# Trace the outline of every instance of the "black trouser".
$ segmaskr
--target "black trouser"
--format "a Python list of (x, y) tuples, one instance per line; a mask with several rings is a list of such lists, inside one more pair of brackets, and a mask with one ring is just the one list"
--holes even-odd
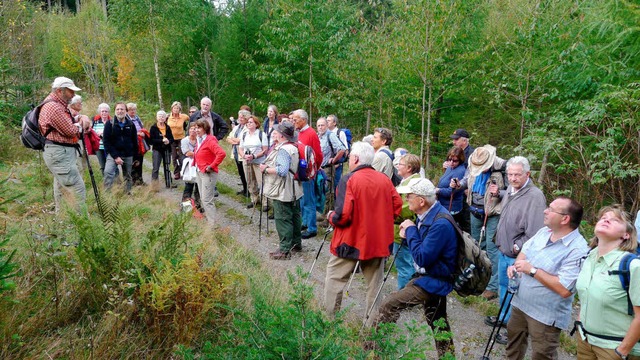
[(140, 185), (144, 184), (142, 174), (144, 155), (135, 155), (134, 157), (133, 155), (132, 177), (133, 185)]
[(247, 182), (243, 167), (243, 162), (237, 161), (235, 161), (237, 166), (238, 171), (242, 185), (243, 190), (243, 194), (247, 194)]
[(181, 171), (182, 160), (181, 141), (182, 140), (175, 140), (175, 141), (171, 143), (171, 150), (172, 162), (174, 167), (174, 171), (173, 174), (175, 175), (179, 175)]
[(470, 219), (471, 214), (469, 209), (469, 205), (468, 205), (466, 196), (463, 196), (463, 206), (461, 211), (457, 214), (453, 216), (456, 221), (462, 230), (469, 233), (471, 232), (471, 228)]

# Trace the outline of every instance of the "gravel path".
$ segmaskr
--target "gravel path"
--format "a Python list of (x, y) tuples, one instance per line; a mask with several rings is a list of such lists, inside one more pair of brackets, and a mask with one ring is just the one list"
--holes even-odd
[[(263, 225), (261, 241), (258, 241), (259, 210), (246, 209), (246, 204), (238, 202), (236, 198), (221, 194), (216, 200), (217, 212), (220, 226), (228, 228), (234, 239), (261, 258), (267, 266), (264, 266), (275, 276), (283, 278), (288, 271), (293, 271), (299, 266), (308, 271), (313, 263), (318, 249), (322, 242), (324, 231), (319, 226), (319, 236), (303, 241), (303, 251), (292, 255), (291, 260), (283, 261), (270, 260), (268, 253), (278, 249), (278, 240), (273, 219), (268, 221), (269, 232), (267, 233), (267, 218), (264, 212), (262, 219)], [(484, 324), (484, 314), (472, 306), (461, 304), (454, 296), (448, 296), (447, 310), (453, 333), (457, 359), (481, 359), (491, 328)], [(343, 299), (343, 308), (348, 307), (347, 320), (360, 323), (365, 315), (365, 298), (366, 288), (362, 274), (356, 274), (348, 296)], [(311, 278), (315, 285), (316, 298), (321, 300), (326, 266), (329, 256), (329, 246), (325, 244), (320, 254)], [(218, 181), (237, 191), (241, 189), (237, 174), (229, 174), (221, 170)], [(180, 179), (176, 189), (166, 189), (163, 182), (160, 193), (179, 204), (184, 186)], [(414, 320), (423, 321), (421, 309), (417, 307), (411, 310), (405, 311), (398, 322), (400, 324)], [(393, 272), (383, 288), (381, 298), (395, 290), (397, 282)], [(495, 343), (492, 353), (492, 359), (503, 359), (505, 346)], [(560, 349), (559, 360), (566, 360), (576, 358)], [(144, 173), (145, 182), (150, 183), (150, 173)], [(428, 358), (435, 359), (437, 354), (433, 351)], [(150, 161), (145, 161), (144, 165), (150, 169)], [(238, 212), (245, 216), (237, 216)], [(253, 219), (251, 224), (247, 219)]]

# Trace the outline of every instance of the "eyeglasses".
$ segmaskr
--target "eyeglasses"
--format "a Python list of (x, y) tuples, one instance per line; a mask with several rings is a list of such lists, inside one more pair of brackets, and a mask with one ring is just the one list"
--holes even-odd
[(454, 163), (458, 163), (461, 161), (457, 158), (448, 158), (450, 159), (446, 159), (449, 161)]
[(561, 215), (565, 216), (569, 215), (569, 214), (558, 211), (549, 206), (545, 209), (548, 210), (550, 212), (551, 212)]

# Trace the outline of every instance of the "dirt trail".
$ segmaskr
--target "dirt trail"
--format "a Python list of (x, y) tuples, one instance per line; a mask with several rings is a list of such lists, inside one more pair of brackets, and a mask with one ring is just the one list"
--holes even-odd
[[(274, 276), (283, 277), (289, 271), (294, 271), (299, 266), (306, 271), (310, 269), (323, 238), (324, 230), (319, 227), (319, 233), (317, 237), (303, 241), (303, 251), (292, 255), (291, 260), (281, 261), (271, 260), (267, 254), (278, 249), (278, 239), (273, 220), (267, 220), (267, 214), (263, 212), (261, 241), (258, 241), (259, 210), (247, 209), (245, 203), (240, 203), (234, 198), (221, 194), (216, 200), (218, 224), (229, 229), (234, 239), (261, 258), (269, 265), (265, 266)], [(453, 297), (448, 297), (447, 311), (452, 328), (457, 359), (481, 359), (491, 328), (484, 324), (484, 315), (471, 306), (465, 306)], [(343, 308), (349, 308), (347, 317), (350, 321), (361, 322), (365, 315), (365, 298), (366, 288), (362, 274), (356, 274), (348, 296), (343, 299)], [(315, 284), (315, 298), (321, 300), (326, 266), (329, 256), (329, 246), (325, 243), (316, 264), (311, 278)], [(175, 202), (177, 209), (184, 187), (183, 182), (179, 179), (177, 189), (166, 189), (162, 183), (160, 193)], [(220, 170), (218, 182), (223, 183), (237, 191), (241, 190), (237, 174), (229, 174)], [(417, 307), (411, 310), (405, 311), (399, 320), (399, 324), (414, 320), (423, 321), (421, 308)], [(383, 288), (381, 298), (396, 289), (397, 282), (393, 272)], [(495, 343), (491, 358), (502, 359), (505, 355), (505, 346)], [(559, 360), (567, 360), (575, 358), (561, 349), (559, 355)], [(248, 218), (231, 217), (229, 209), (241, 213)], [(150, 184), (150, 173), (144, 173), (144, 181)], [(437, 357), (434, 350), (428, 358), (433, 359)], [(247, 218), (252, 219), (252, 223), (247, 225)], [(150, 162), (146, 161), (145, 165), (150, 166)], [(266, 231), (268, 221), (269, 232)]]

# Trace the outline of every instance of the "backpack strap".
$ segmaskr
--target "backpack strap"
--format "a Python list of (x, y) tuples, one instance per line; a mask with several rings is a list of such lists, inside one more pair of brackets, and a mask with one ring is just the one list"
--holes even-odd
[(387, 149), (381, 149), (381, 151), (387, 155), (391, 160), (393, 163), (394, 157), (391, 151)]
[(634, 316), (633, 305), (631, 302), (629, 293), (630, 281), (630, 262), (639, 257), (635, 254), (631, 253), (626, 253), (620, 261), (619, 265), (618, 270), (612, 270), (608, 271), (608, 275), (618, 275), (623, 289), (624, 289), (627, 295), (628, 310), (628, 314)]

